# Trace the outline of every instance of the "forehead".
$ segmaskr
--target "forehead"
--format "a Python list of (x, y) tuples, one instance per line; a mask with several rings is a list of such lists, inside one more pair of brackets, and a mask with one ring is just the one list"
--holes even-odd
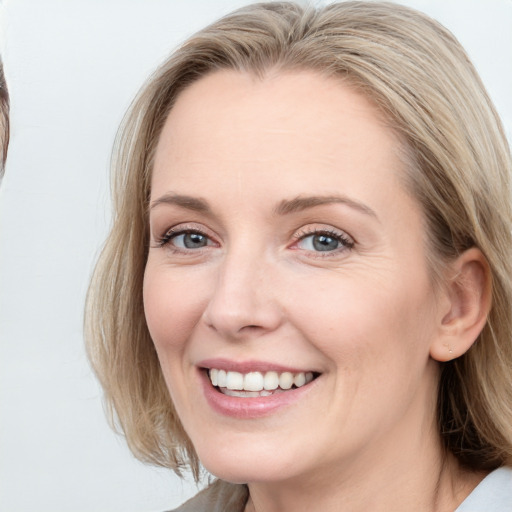
[(158, 144), (155, 159), (152, 188), (179, 187), (183, 184), (202, 186), (206, 183), (217, 186), (220, 180), (236, 179), (247, 183), (296, 176), (296, 187), (291, 179), (285, 186), (298, 189), (289, 191), (291, 195), (302, 193), (301, 188), (314, 186), (328, 188), (332, 186), (332, 180), (345, 176), (343, 187), (350, 188), (351, 177), (373, 186), (390, 176), (380, 176), (383, 168), (395, 174), (401, 163), (397, 157), (399, 141), (373, 103), (340, 80), (325, 77), (313, 72), (294, 72), (270, 74), (261, 79), (251, 74), (232, 71), (220, 71), (200, 79), (180, 94), (166, 122)]

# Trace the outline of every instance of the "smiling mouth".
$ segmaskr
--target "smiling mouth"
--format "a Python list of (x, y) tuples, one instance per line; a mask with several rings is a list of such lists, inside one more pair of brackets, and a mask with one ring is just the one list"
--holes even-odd
[(254, 372), (242, 373), (234, 371), (228, 371), (220, 369), (210, 368), (207, 373), (211, 383), (218, 391), (228, 396), (241, 397), (265, 397), (295, 389), (305, 386), (320, 375), (315, 372), (299, 372), (295, 373), (270, 371), (266, 372)]

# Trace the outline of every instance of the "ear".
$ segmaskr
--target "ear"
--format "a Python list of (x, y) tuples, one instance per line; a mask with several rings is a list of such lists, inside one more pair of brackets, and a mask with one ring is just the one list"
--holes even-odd
[(443, 294), (442, 309), (440, 316), (439, 335), (433, 341), (430, 348), (430, 356), (437, 361), (449, 361), (462, 355), (473, 345), (484, 326), (491, 306), (491, 274), (487, 260), (480, 250), (476, 248), (471, 248), (463, 253), (450, 265)]

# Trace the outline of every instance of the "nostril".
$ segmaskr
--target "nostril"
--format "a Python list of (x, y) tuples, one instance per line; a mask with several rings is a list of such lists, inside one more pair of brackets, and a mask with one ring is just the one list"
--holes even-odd
[(238, 331), (238, 333), (251, 333), (260, 331), (264, 328), (262, 326), (254, 325), (249, 325), (241, 327)]
[(249, 297), (235, 301), (233, 297), (226, 297), (227, 292), (221, 293), (221, 289), (210, 301), (206, 307), (201, 318), (203, 323), (209, 328), (210, 332), (215, 332), (227, 338), (237, 338), (241, 336), (259, 336), (267, 332), (275, 331), (279, 326), (283, 317), (279, 304), (272, 301), (256, 301)]

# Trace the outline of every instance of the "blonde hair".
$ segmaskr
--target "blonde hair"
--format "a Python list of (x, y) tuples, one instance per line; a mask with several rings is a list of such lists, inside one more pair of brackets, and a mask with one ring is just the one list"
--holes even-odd
[(173, 407), (145, 321), (142, 298), (143, 275), (148, 249), (148, 226), (147, 213), (153, 157), (158, 138), (168, 114), (181, 91), (210, 72), (225, 69), (247, 71), (262, 77), (270, 70), (314, 70), (326, 76), (341, 77), (376, 103), (404, 142), (402, 150), (408, 169), (408, 184), (424, 209), (433, 271), (471, 246), (481, 248), (489, 263), (493, 280), (492, 305), (487, 324), (474, 345), (464, 356), (442, 365), (438, 411), (440, 433), (446, 447), (465, 465), (475, 469), (491, 469), (504, 464), (512, 464), (512, 356), (511, 213), (509, 189), (511, 159), (503, 128), (483, 85), (460, 44), (445, 28), (419, 12), (395, 4), (349, 1), (316, 9), (285, 2), (257, 4), (242, 8), (197, 33), (181, 46), (150, 78), (137, 97), (125, 119), (117, 141), (113, 180), (114, 211), (112, 229), (97, 265), (89, 291), (86, 314), (86, 336), (90, 358), (105, 391), (106, 402), (137, 458), (177, 470), (189, 465), (197, 477), (199, 468), (197, 457)]
[(7, 152), (9, 140), (9, 96), (4, 74), (2, 62), (0, 60), (0, 180), (2, 179), (4, 172), (4, 168), (7, 156)]

